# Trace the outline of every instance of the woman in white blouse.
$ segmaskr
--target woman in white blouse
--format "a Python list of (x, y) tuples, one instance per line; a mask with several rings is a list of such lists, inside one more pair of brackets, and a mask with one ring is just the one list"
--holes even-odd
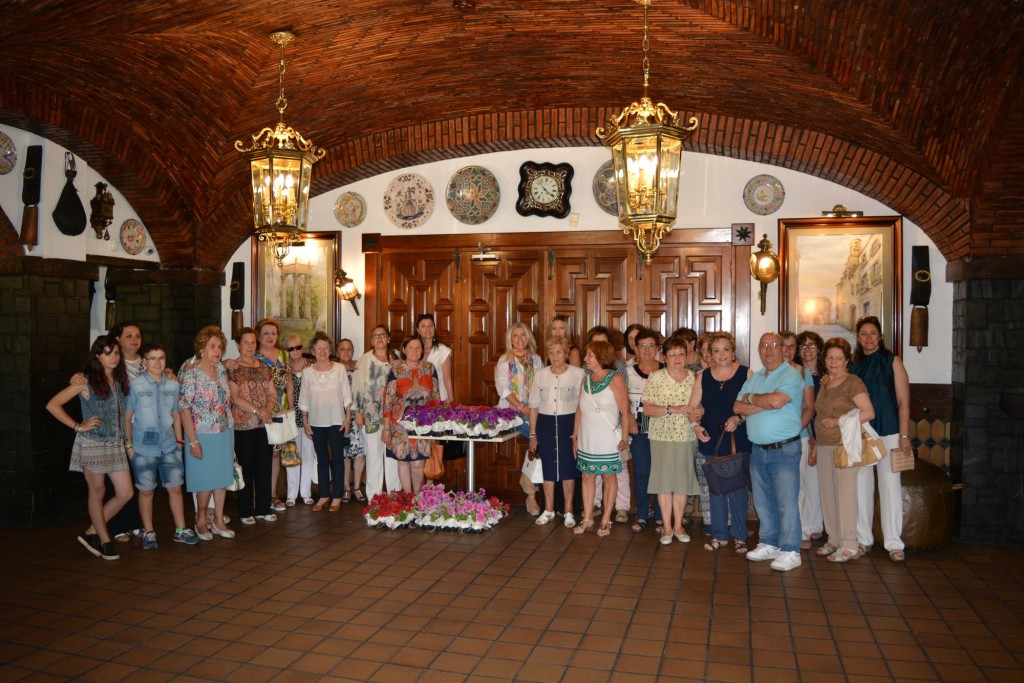
[[(513, 407), (521, 413), (524, 422), (517, 429), (524, 438), (529, 438), (529, 407), (528, 402), (535, 376), (542, 370), (543, 364), (540, 356), (536, 354), (536, 343), (531, 331), (525, 324), (517, 322), (509, 326), (506, 332), (506, 350), (496, 363), (494, 372), (495, 388), (499, 398), (498, 408)], [(541, 514), (535, 495), (535, 485), (524, 476), (520, 476), (520, 484), (526, 496), (526, 506), (529, 513), (535, 516)]]
[(545, 510), (536, 521), (536, 525), (545, 525), (555, 517), (554, 506), (555, 483), (561, 480), (565, 502), (564, 525), (568, 529), (575, 526), (572, 505), (576, 482), (580, 476), (572, 446), (572, 436), (575, 426), (575, 415), (579, 400), (580, 388), (585, 375), (583, 369), (569, 364), (570, 344), (566, 337), (549, 337), (544, 345), (550, 365), (542, 369), (535, 377), (530, 395), (530, 447), (543, 461)]
[(317, 458), (319, 499), (313, 507), (313, 511), (322, 511), (329, 503), (332, 512), (340, 509), (344, 488), (344, 466), (343, 453), (350, 426), (351, 391), (346, 370), (342, 365), (329, 359), (334, 345), (326, 334), (317, 331), (310, 346), (317, 362), (303, 370), (299, 406), (302, 413), (305, 433), (313, 442)]
[(452, 352), (451, 348), (439, 342), (436, 337), (436, 325), (434, 315), (430, 313), (425, 313), (418, 316), (416, 320), (416, 333), (423, 345), (423, 359), (435, 367), (439, 378), (439, 391), (441, 401), (452, 401), (454, 389), (452, 375)]

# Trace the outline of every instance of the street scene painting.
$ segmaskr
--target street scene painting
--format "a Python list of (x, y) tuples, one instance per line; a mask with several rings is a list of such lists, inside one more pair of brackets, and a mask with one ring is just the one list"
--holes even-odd
[(887, 347), (899, 354), (901, 335), (900, 303), (901, 217), (780, 219), (780, 258), (782, 262), (782, 275), (780, 279), (780, 327), (798, 333), (806, 330), (815, 332), (826, 340), (835, 337), (846, 338), (853, 347), (856, 342), (855, 328), (857, 320), (866, 316), (876, 316), (881, 322)]

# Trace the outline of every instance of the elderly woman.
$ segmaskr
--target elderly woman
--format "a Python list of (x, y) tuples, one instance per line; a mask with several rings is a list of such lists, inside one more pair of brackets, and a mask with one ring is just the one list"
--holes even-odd
[[(617, 485), (614, 497), (615, 521), (619, 523), (628, 522), (631, 503), (631, 487), (628, 467), (623, 467), (616, 476)], [(594, 326), (588, 330), (586, 337), (586, 344), (596, 341), (611, 343), (611, 332), (606, 326)], [(594, 514), (598, 515), (604, 501), (603, 478), (595, 479)], [(615, 369), (622, 378), (627, 382), (627, 362), (620, 358), (615, 358)], [(623, 434), (632, 434), (635, 429), (631, 415), (623, 415), (624, 424)], [(589, 377), (590, 372), (589, 368), (584, 368)]]
[(530, 449), (538, 454), (543, 463), (545, 510), (536, 520), (536, 525), (545, 525), (555, 517), (554, 506), (555, 482), (562, 482), (564, 506), (564, 527), (570, 528), (576, 527), (572, 506), (576, 481), (580, 478), (572, 448), (572, 435), (575, 430), (575, 420), (584, 373), (582, 369), (568, 364), (570, 345), (565, 337), (549, 337), (544, 344), (549, 364), (536, 375), (530, 394)]
[[(353, 496), (357, 502), (366, 502), (366, 498), (361, 490), (365, 461), (365, 453), (363, 431), (361, 427), (356, 425), (350, 427), (347, 444), (344, 451), (344, 485), (343, 502), (348, 502)], [(351, 388), (353, 384), (357, 363), (353, 360), (354, 352), (354, 345), (350, 339), (343, 338), (336, 344), (336, 353), (339, 362), (346, 371)], [(355, 410), (351, 405), (348, 412), (351, 426)]]
[(272, 522), (278, 520), (271, 508), (271, 477), (274, 452), (265, 428), (278, 411), (277, 395), (269, 368), (255, 357), (257, 345), (256, 333), (252, 328), (243, 327), (238, 332), (235, 340), (240, 354), (227, 370), (232, 402), (232, 415), (234, 423), (235, 456), (242, 470), (245, 486), (237, 492), (238, 511), (243, 525), (254, 525), (257, 519)]
[[(540, 356), (536, 354), (536, 344), (532, 332), (525, 324), (517, 322), (509, 326), (506, 332), (506, 350), (498, 360), (494, 369), (495, 388), (499, 398), (498, 408), (513, 407), (521, 413), (524, 422), (517, 429), (524, 438), (529, 438), (529, 398), (535, 376), (544, 367)], [(540, 515), (540, 509), (535, 497), (535, 485), (524, 476), (520, 476), (520, 485), (526, 495), (526, 505), (528, 513), (535, 516)]]
[[(300, 465), (286, 468), (286, 507), (293, 507), (300, 496), (306, 505), (314, 505), (311, 495), (312, 478), (316, 467), (316, 455), (312, 440), (306, 435), (301, 411), (295, 410), (296, 422), (299, 434), (295, 441), (299, 449)], [(297, 405), (301, 395), (301, 373), (311, 362), (303, 353), (304, 349), (301, 339), (296, 335), (292, 334), (285, 337), (284, 346), (289, 358), (289, 365), (292, 375), (293, 393)]]
[[(126, 442), (124, 414), (129, 387), (129, 381), (118, 343), (113, 336), (101, 335), (93, 342), (85, 371), (86, 384), (70, 384), (50, 399), (46, 408), (55, 418), (76, 432), (69, 470), (82, 472), (88, 488), (87, 504), (91, 525), (77, 540), (94, 556), (109, 560), (120, 559), (106, 524), (133, 496), (132, 484), (127, 454), (133, 444)], [(63, 407), (77, 395), (79, 399), (83, 420), (77, 423)], [(104, 504), (105, 480), (108, 476), (115, 489), (115, 496)]]
[(861, 553), (857, 540), (858, 501), (857, 496), (858, 475), (861, 468), (835, 468), (832, 454), (842, 441), (839, 426), (839, 418), (854, 409), (859, 410), (859, 423), (869, 422), (876, 415), (869, 397), (867, 388), (861, 379), (848, 371), (852, 356), (849, 343), (843, 338), (833, 338), (824, 343), (822, 350), (829, 380), (823, 384), (815, 402), (815, 453), (812, 457), (812, 464), (817, 463), (821, 505), (828, 542), (816, 551), (818, 555), (827, 556), (830, 562), (845, 562), (860, 557)]
[[(810, 331), (803, 331), (795, 337), (797, 358), (805, 378), (805, 408), (801, 419), (810, 416), (801, 433), (802, 451), (800, 470), (800, 484), (799, 505), (802, 533), (802, 549), (809, 549), (814, 541), (822, 538), (823, 522), (818, 480), (818, 469), (810, 465), (815, 451), (813, 432), (814, 400), (819, 392), (822, 378), (826, 373), (821, 350), (825, 342), (817, 333)], [(806, 379), (812, 380), (812, 394), (807, 393)], [(784, 336), (783, 345), (785, 358), (787, 341)]]
[[(281, 325), (275, 318), (264, 318), (255, 325), (258, 341), (258, 346), (255, 357), (269, 368), (277, 394), (278, 412), (283, 412), (295, 409), (294, 392), (289, 366), (290, 360), (280, 345)], [(271, 485), (272, 505), (274, 511), (280, 512), (286, 509), (285, 503), (277, 497), (277, 486), (280, 470), (280, 459), (275, 446), (275, 456), (272, 460)]]
[(353, 379), (352, 391), (354, 396), (356, 425), (363, 429), (366, 473), (366, 497), (371, 500), (376, 494), (402, 488), (395, 459), (385, 457), (386, 447), (382, 439), (383, 407), (385, 389), (391, 368), (390, 346), (390, 331), (385, 325), (376, 325), (371, 332), (370, 339), (371, 349), (362, 355), (357, 364)]
[(347, 371), (341, 364), (331, 361), (332, 344), (330, 338), (322, 332), (316, 332), (310, 345), (316, 362), (303, 370), (301, 383), (303, 388), (299, 408), (302, 413), (305, 433), (312, 440), (316, 454), (318, 474), (319, 499), (313, 507), (313, 511), (319, 512), (329, 505), (329, 512), (339, 511), (343, 499), (344, 487), (344, 451), (351, 425), (349, 411), (352, 401)]
[(880, 321), (873, 315), (856, 321), (857, 343), (853, 353), (850, 372), (863, 379), (876, 414), (870, 424), (882, 438), (886, 455), (875, 465), (859, 468), (858, 481), (858, 515), (857, 534), (860, 544), (868, 549), (874, 544), (873, 531), (875, 474), (877, 470), (881, 524), (885, 548), (894, 562), (905, 560), (904, 544), (901, 538), (903, 521), (901, 474), (892, 472), (889, 456), (891, 450), (898, 448), (908, 455), (912, 452), (909, 431), (910, 420), (909, 413), (910, 397), (909, 378), (902, 360), (885, 347)]
[(672, 336), (664, 343), (663, 352), (667, 362), (667, 367), (652, 374), (649, 378), (642, 397), (644, 414), (650, 418), (648, 433), (651, 445), (651, 476), (648, 492), (658, 495), (659, 506), (665, 522), (665, 530), (660, 539), (661, 544), (669, 545), (674, 538), (685, 543), (691, 540), (685, 531), (683, 518), (688, 496), (697, 495), (700, 490), (695, 471), (696, 437), (691, 424), (691, 416), (698, 412), (689, 405), (696, 375), (686, 366), (690, 344), (684, 336)]
[[(750, 452), (751, 446), (743, 419), (733, 413), (733, 404), (743, 385), (751, 374), (751, 369), (738, 363), (735, 358), (735, 338), (727, 332), (715, 332), (707, 335), (707, 342), (711, 349), (711, 365), (698, 375), (690, 399), (691, 407), (703, 406), (704, 411), (700, 421), (694, 428), (698, 440), (699, 464), (715, 457), (718, 441), (723, 432), (735, 438), (736, 452)], [(730, 493), (720, 495), (711, 493), (710, 497), (712, 539), (703, 546), (706, 551), (715, 551), (728, 544), (729, 536), (733, 537), (736, 553), (743, 554), (747, 552), (747, 513), (749, 505), (749, 487), (745, 486)], [(724, 448), (716, 455), (725, 455), (731, 451), (731, 440), (723, 440)]]
[(438, 379), (434, 366), (422, 360), (423, 346), (419, 336), (406, 338), (402, 345), (403, 359), (394, 363), (389, 374), (384, 396), (383, 433), (382, 440), (388, 449), (387, 456), (397, 461), (399, 478), (404, 491), (418, 494), (424, 482), (423, 470), (425, 461), (429, 458), (432, 444), (430, 440), (410, 438), (400, 421), (406, 409), (439, 399)]
[[(607, 497), (614, 499), (617, 487), (616, 476), (624, 468), (619, 452), (628, 446), (629, 406), (628, 392), (625, 380), (615, 368), (615, 348), (607, 341), (592, 341), (587, 345), (584, 364), (590, 374), (584, 379), (576, 416), (576, 430), (572, 437), (576, 446), (577, 466), (582, 473), (584, 518), (573, 533), (582, 534), (594, 525), (594, 501), (597, 476), (601, 476)], [(599, 537), (609, 535), (612, 522), (612, 508), (606, 505), (597, 533)]]
[(569, 346), (569, 355), (567, 361), (570, 365), (577, 367), (582, 367), (582, 356), (576, 345), (574, 336), (569, 326), (569, 322), (567, 317), (563, 315), (555, 315), (548, 324), (545, 339), (558, 338), (565, 338)]
[[(226, 370), (221, 362), (227, 339), (219, 327), (210, 324), (198, 332), (193, 343), (196, 362), (182, 371), (179, 381), (181, 386), (178, 403), (185, 439), (185, 479), (188, 490), (197, 496), (196, 534), (204, 541), (213, 540), (213, 533), (228, 538), (234, 537), (234, 531), (228, 529), (223, 515), (227, 486), (233, 481), (234, 423), (230, 408), (231, 390)], [(214, 521), (207, 523), (209, 503), (212, 495), (214, 503)]]
[[(636, 355), (636, 361), (627, 368), (627, 382), (631, 413), (634, 417), (630, 446), (637, 511), (636, 520), (632, 528), (635, 532), (643, 531), (647, 526), (650, 516), (652, 499), (648, 492), (651, 464), (651, 453), (648, 435), (649, 419), (643, 412), (643, 393), (650, 375), (665, 366), (657, 360), (658, 350), (658, 333), (653, 330), (641, 327), (633, 336), (632, 342)], [(653, 511), (657, 532), (661, 535), (663, 523), (656, 496), (653, 500)]]

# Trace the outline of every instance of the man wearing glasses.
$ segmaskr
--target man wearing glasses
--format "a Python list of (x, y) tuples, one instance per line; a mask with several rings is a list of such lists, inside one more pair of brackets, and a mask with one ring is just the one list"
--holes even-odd
[(747, 422), (748, 435), (752, 444), (750, 471), (755, 508), (760, 521), (759, 545), (746, 556), (751, 561), (773, 560), (770, 568), (780, 571), (788, 571), (800, 566), (801, 527), (798, 506), (801, 450), (800, 432), (804, 390), (800, 372), (784, 359), (782, 336), (770, 331), (761, 337), (758, 349), (764, 367), (745, 382), (734, 404), (734, 412)]

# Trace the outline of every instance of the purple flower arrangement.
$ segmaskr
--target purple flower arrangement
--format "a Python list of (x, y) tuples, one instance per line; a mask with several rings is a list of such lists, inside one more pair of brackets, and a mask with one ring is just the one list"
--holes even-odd
[(411, 407), (403, 414), (400, 424), (412, 435), (421, 435), (487, 438), (493, 438), (510, 432), (523, 422), (521, 414), (513, 408), (499, 408), (487, 406), (448, 405), (435, 403)]

